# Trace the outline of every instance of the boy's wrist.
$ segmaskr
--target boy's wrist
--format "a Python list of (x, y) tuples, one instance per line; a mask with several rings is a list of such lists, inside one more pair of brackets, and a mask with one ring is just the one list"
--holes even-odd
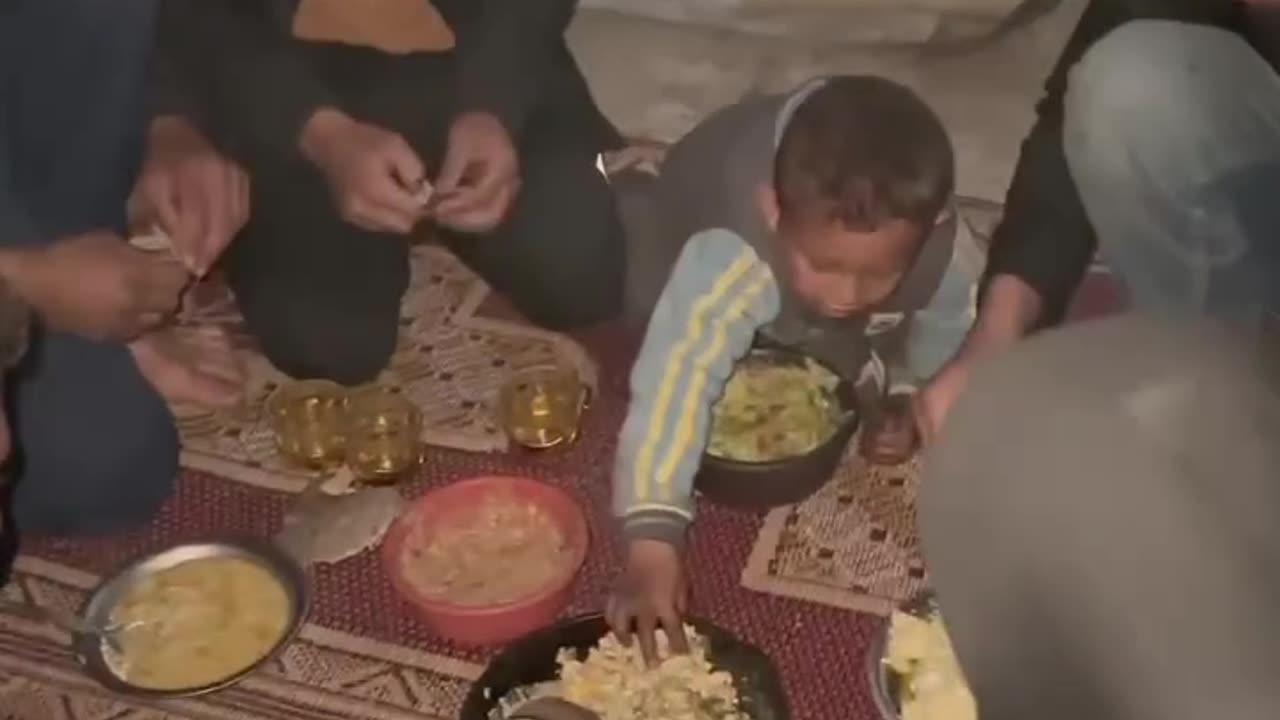
[(658, 510), (647, 510), (626, 516), (623, 520), (622, 534), (625, 541), (630, 545), (639, 541), (657, 541), (669, 544), (678, 549), (682, 549), (685, 544), (688, 531), (689, 521), (677, 513)]

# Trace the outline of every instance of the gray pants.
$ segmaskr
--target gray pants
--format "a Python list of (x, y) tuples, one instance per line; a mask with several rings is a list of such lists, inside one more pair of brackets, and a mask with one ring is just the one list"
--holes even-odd
[(920, 510), (921, 534), (944, 616), (984, 720), (1275, 720), (1280, 712), (1280, 528), (1280, 372), (1256, 360), (1243, 343), (1197, 324), (1124, 316), (1048, 332), (977, 368), (967, 392), (952, 410), (945, 433), (926, 459)]
[(1103, 258), (1122, 275), (1139, 307), (1212, 315), (1257, 332), (1280, 311), (1280, 119), (1280, 76), (1238, 36), (1213, 27), (1148, 19), (1124, 24), (1094, 45), (1071, 71), (1064, 113), (1064, 148), (1073, 179), (1098, 237)]
[[(0, 4), (0, 192), (12, 200), (7, 212), (0, 208), (0, 245), (49, 242), (62, 235), (97, 228), (123, 229), (125, 203), (139, 158), (154, 0), (16, 0)], [(103, 532), (136, 524), (149, 518), (171, 492), (177, 467), (178, 443), (174, 423), (163, 401), (140, 375), (127, 348), (118, 343), (98, 343), (62, 334), (40, 333), (19, 370), (8, 381), (8, 403), (14, 434), (16, 475), (11, 482), (13, 522), (21, 531), (44, 533)]]

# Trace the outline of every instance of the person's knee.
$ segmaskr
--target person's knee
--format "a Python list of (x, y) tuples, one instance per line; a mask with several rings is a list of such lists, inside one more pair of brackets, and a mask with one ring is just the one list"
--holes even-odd
[(172, 416), (159, 397), (147, 397), (131, 407), (85, 408), (99, 419), (96, 423), (77, 422), (78, 430), (41, 437), (22, 437), (20, 442), (13, 510), (16, 524), (21, 532), (56, 535), (101, 534), (134, 528), (150, 520), (172, 493), (178, 468), (179, 442)]
[(610, 185), (591, 164), (573, 162), (567, 157), (556, 163), (547, 162), (526, 181), (530, 202), (521, 227), (512, 230), (526, 235), (517, 241), (533, 247), (530, 266), (521, 269), (524, 278), (514, 278), (506, 290), (512, 300), (529, 319), (551, 330), (569, 330), (594, 324), (617, 317), (622, 309), (625, 286), (626, 249), (621, 219)]
[[(1200, 112), (1212, 96), (1266, 65), (1242, 39), (1229, 31), (1209, 26), (1161, 20), (1142, 20), (1125, 23), (1096, 42), (1072, 69), (1064, 102), (1064, 143), (1068, 157), (1101, 153), (1125, 156), (1134, 136), (1167, 133), (1171, 140), (1180, 135), (1164, 131), (1212, 115)], [(1175, 128), (1185, 135), (1186, 128)]]
[(298, 379), (326, 379), (345, 385), (357, 385), (374, 380), (389, 363), (397, 343), (399, 311), (398, 302), (387, 302), (384, 307), (341, 305), (337, 299), (322, 300), (297, 297), (281, 297), (270, 321), (253, 328), (267, 359), (281, 372)]

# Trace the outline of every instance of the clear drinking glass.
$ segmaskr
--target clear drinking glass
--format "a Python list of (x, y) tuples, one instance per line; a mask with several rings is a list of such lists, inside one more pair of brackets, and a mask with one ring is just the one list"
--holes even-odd
[(530, 371), (517, 375), (504, 388), (500, 398), (502, 419), (509, 437), (518, 444), (532, 449), (543, 449), (572, 443), (578, 436), (582, 412), (588, 401), (588, 391), (576, 372), (569, 369), (558, 368)]
[(421, 411), (399, 389), (381, 385), (371, 385), (350, 391), (347, 398), (346, 449), (346, 463), (355, 476), (368, 485), (386, 485), (395, 483), (419, 465), (422, 449), (421, 435), (423, 420)]
[(342, 465), (345, 459), (344, 418), (347, 392), (338, 384), (322, 380), (304, 380), (287, 384), (277, 389), (266, 401), (266, 409), (279, 451), (292, 461), (311, 470), (330, 471)]

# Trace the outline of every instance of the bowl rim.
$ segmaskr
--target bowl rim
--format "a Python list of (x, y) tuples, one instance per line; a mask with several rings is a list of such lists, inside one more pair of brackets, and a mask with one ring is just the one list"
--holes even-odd
[(901, 711), (896, 700), (890, 691), (888, 675), (890, 671), (886, 663), (885, 657), (888, 650), (890, 625), (887, 621), (874, 635), (868, 647), (865, 660), (865, 675), (870, 687), (873, 702), (882, 720), (901, 720)]
[[(495, 704), (515, 688), (508, 688), (504, 693), (494, 693), (493, 674), (502, 668), (501, 664), (509, 659), (508, 654), (516, 647), (542, 637), (552, 638), (569, 628), (580, 626), (598, 626), (602, 631), (601, 638), (611, 633), (604, 613), (599, 610), (589, 610), (561, 618), (523, 634), (503, 645), (488, 658), (481, 673), (471, 681), (461, 707), (464, 711), (476, 703)], [(774, 695), (777, 720), (789, 720), (793, 717), (791, 697), (775, 662), (761, 647), (706, 615), (688, 615), (683, 620), (713, 644), (725, 642), (738, 646), (744, 654), (756, 656), (763, 664), (762, 670), (771, 678), (765, 683), (775, 685), (768, 692)], [(742, 690), (738, 682), (750, 683), (750, 678), (730, 670), (737, 687)], [(563, 649), (570, 646), (561, 644), (558, 648)]]
[[(784, 468), (795, 462), (818, 455), (835, 443), (847, 442), (847, 433), (856, 428), (860, 421), (860, 412), (856, 406), (856, 397), (852, 407), (846, 407), (844, 416), (827, 439), (804, 453), (777, 459), (756, 461), (732, 459), (711, 453), (708, 445), (702, 452), (702, 463), (714, 463), (725, 468), (750, 468), (757, 471)], [(788, 347), (767, 344), (752, 346), (739, 362), (752, 355), (770, 355), (810, 361), (820, 366), (838, 379), (836, 398), (840, 399), (841, 390), (845, 388), (844, 392), (852, 393), (853, 382), (836, 371), (828, 364), (803, 352)]]
[[(505, 474), (492, 474), (468, 477), (429, 491), (412, 501), (394, 522), (388, 531), (380, 552), (383, 569), (398, 594), (407, 601), (432, 614), (466, 618), (491, 617), (537, 605), (564, 592), (571, 585), (585, 563), (591, 542), (590, 528), (581, 504), (568, 491), (528, 476)], [(477, 606), (463, 605), (441, 600), (430, 599), (412, 587), (399, 570), (399, 563), (413, 520), (425, 506), (445, 493), (456, 492), (463, 488), (491, 485), (494, 481), (509, 482), (526, 486), (537, 486), (540, 491), (555, 497), (570, 510), (570, 534), (582, 537), (582, 542), (573, 547), (570, 560), (546, 587), (529, 594), (501, 604)]]
[(230, 554), (249, 558), (267, 568), (288, 593), (292, 612), (287, 628), (267, 652), (248, 666), (222, 679), (201, 686), (173, 689), (156, 689), (130, 683), (113, 669), (102, 652), (102, 640), (95, 635), (77, 632), (72, 634), (72, 649), (78, 662), (87, 674), (108, 690), (132, 697), (153, 699), (195, 697), (222, 690), (237, 684), (275, 658), (298, 637), (311, 612), (313, 600), (309, 574), (305, 566), (269, 540), (249, 535), (211, 536), (210, 537), (168, 545), (125, 561), (104, 576), (85, 597), (77, 610), (80, 618), (111, 610), (115, 604), (103, 608), (113, 590), (130, 585), (134, 574), (144, 570), (148, 564), (164, 563), (166, 559), (186, 552), (203, 554), (165, 565), (171, 568), (186, 561), (221, 556), (216, 550), (232, 550)]

